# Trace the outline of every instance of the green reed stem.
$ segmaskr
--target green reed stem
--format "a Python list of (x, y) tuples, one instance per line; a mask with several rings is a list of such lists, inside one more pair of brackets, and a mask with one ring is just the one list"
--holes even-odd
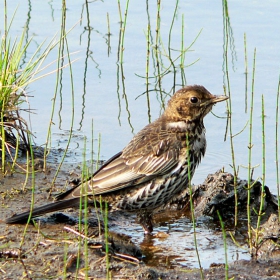
[[(101, 142), (101, 134), (99, 134), (98, 142), (97, 155), (96, 163), (95, 167), (93, 167), (94, 161), (94, 123), (92, 118), (91, 135), (91, 150), (90, 169), (90, 173), (93, 174), (94, 172), (94, 168), (96, 171), (99, 167), (100, 150)], [(101, 235), (101, 224), (99, 214), (99, 208), (96, 202), (96, 198), (93, 196), (94, 209), (95, 209), (97, 219), (99, 228), (99, 235)], [(89, 179), (89, 176), (88, 177)]]
[[(86, 163), (86, 145), (87, 139), (88, 138), (84, 137), (84, 146), (82, 155), (83, 155), (82, 167), (81, 180), (83, 182), (81, 188), (80, 193), (79, 208), (79, 212), (78, 229), (80, 233), (83, 232), (83, 224), (84, 224), (84, 235), (87, 236), (88, 234), (88, 183), (84, 181), (86, 180), (84, 179), (88, 178), (88, 171)], [(79, 235), (79, 237), (78, 242), (79, 242), (77, 258), (76, 267), (76, 276), (78, 276), (78, 272), (80, 265), (81, 260), (81, 256), (84, 255), (85, 263), (84, 268), (85, 266), (85, 275), (87, 280), (88, 274), (88, 270), (89, 266), (88, 261), (88, 250), (87, 241), (83, 242), (83, 238)], [(84, 246), (81, 245), (84, 243)], [(84, 223), (83, 223), (83, 219), (84, 219)]]
[[(88, 183), (85, 183), (84, 190), (83, 200), (83, 204), (81, 206), (84, 211), (83, 217), (84, 221), (84, 235), (88, 237), (88, 192), (89, 194), (88, 187)], [(88, 170), (86, 162), (86, 145), (87, 139), (88, 138), (84, 137), (84, 146), (83, 157), (82, 180), (83, 180), (89, 177)], [(88, 243), (85, 239), (83, 251), (84, 259), (85, 265), (84, 263), (85, 271), (85, 279), (89, 278), (88, 277), (89, 264), (88, 255)], [(79, 224), (80, 226), (80, 222), (79, 220)]]
[(248, 99), (248, 65), (247, 52), (247, 48), (246, 33), (244, 33), (244, 54), (245, 70), (245, 113), (247, 113)]
[[(31, 152), (27, 151), (27, 167), (26, 176), (28, 176), (29, 172), (29, 156), (30, 156), (31, 162), (31, 198), (30, 211), (28, 219), (25, 227), (24, 228), (23, 234), (19, 247), (22, 248), (27, 231), (29, 224), (31, 220), (33, 208), (34, 208), (35, 200), (35, 178), (34, 161), (34, 157), (32, 144), (30, 146), (30, 151)], [(32, 142), (31, 136), (29, 133), (28, 136), (30, 143), (32, 143), (31, 140)], [(29, 154), (30, 152), (30, 155)]]
[(224, 62), (225, 84), (225, 95), (226, 93), (226, 89), (228, 90), (227, 94), (229, 98), (227, 102), (228, 118), (228, 122), (230, 138), (231, 155), (232, 159), (232, 165), (234, 176), (234, 183), (235, 205), (235, 215), (234, 224), (236, 228), (238, 221), (238, 203), (237, 184), (238, 170), (236, 167), (234, 148), (233, 134), (232, 115), (232, 109), (231, 94), (230, 85), (229, 70), (228, 53), (230, 41), (229, 36), (230, 38), (231, 30), (229, 18), (229, 14), (227, 2), (228, 1), (224, 0), (222, 1), (223, 5), (223, 13), (224, 35)]
[[(172, 56), (171, 53), (171, 47), (172, 35), (172, 31), (174, 24), (177, 12), (178, 6), (178, 2), (180, 1), (176, 0), (175, 8), (174, 10), (172, 19), (171, 24), (169, 29), (168, 40), (168, 55), (171, 61), (172, 61), (171, 56)], [(174, 69), (175, 71), (175, 66)]]
[(16, 142), (15, 157), (14, 156), (12, 165), (11, 169), (12, 174), (14, 171), (14, 167), (16, 164), (18, 156), (19, 149), (20, 139), (19, 135), (17, 133)]
[(174, 24), (175, 19), (177, 14), (178, 4), (178, 2), (180, 1), (176, 0), (175, 8), (173, 14), (172, 20), (169, 31), (168, 40), (168, 58), (173, 69), (173, 94), (175, 93), (176, 77), (176, 69), (173, 59), (172, 61), (171, 47), (172, 35), (172, 31)]
[[(124, 14), (124, 21), (121, 23), (124, 23), (120, 26), (122, 26), (121, 34), (120, 47), (120, 54), (119, 61), (122, 65), (123, 61), (124, 44), (125, 33), (127, 20), (128, 12), (129, 0), (126, 1), (126, 6)], [(119, 8), (120, 6), (120, 0), (118, 0)], [(122, 17), (120, 12), (120, 18), (122, 21)]]
[(256, 233), (256, 247), (259, 243), (259, 232), (261, 220), (261, 218), (263, 214), (264, 205), (265, 195), (265, 179), (266, 169), (265, 150), (266, 152), (265, 145), (265, 111), (264, 106), (265, 108), (264, 101), (264, 97), (262, 94), (262, 117), (261, 115), (262, 123), (262, 178), (261, 197), (260, 204), (258, 214), (257, 224)]
[(182, 86), (185, 86), (187, 83), (184, 69), (185, 59), (185, 55), (184, 38), (184, 14), (182, 14), (182, 21), (181, 38), (181, 49), (180, 54), (181, 52), (180, 62), (181, 78), (181, 82)]
[(1, 129), (1, 137), (2, 135), (1, 144), (1, 170), (4, 175), (5, 171), (5, 162), (6, 162), (5, 158), (6, 154), (4, 153), (6, 153), (5, 144), (6, 140), (5, 142), (5, 131), (4, 127), (3, 118), (4, 114), (2, 112), (1, 114), (1, 123), (0, 121)]
[[(2, 163), (1, 170), (4, 175), (5, 171), (5, 163), (6, 155), (5, 142), (6, 144), (5, 136), (4, 119), (3, 121), (4, 113), (4, 106), (2, 106), (2, 108), (0, 116), (1, 120), (0, 119), (1, 130), (1, 134), (0, 134), (2, 139), (1, 142), (1, 155)], [(7, 54), (8, 56), (7, 47), (7, 36), (8, 32), (7, 17), (7, 2), (8, 1), (4, 0), (4, 38), (2, 39), (3, 43), (3, 47), (5, 52), (5, 57), (2, 59), (7, 60)], [(1, 95), (2, 93), (2, 81), (1, 83)], [(3, 71), (7, 70), (5, 69), (1, 70)]]
[(162, 89), (162, 83), (161, 79), (162, 75), (161, 70), (160, 47), (160, 31), (161, 19), (160, 15), (161, 5), (161, 0), (158, 0), (157, 3), (157, 13), (156, 28), (155, 30), (156, 34), (154, 51), (155, 55), (155, 59), (157, 76), (157, 80), (156, 84), (158, 85), (160, 96), (160, 98), (163, 109), (165, 109), (165, 103), (163, 102)]
[(227, 249), (226, 234), (225, 227), (221, 216), (218, 210), (217, 213), (217, 214), (219, 218), (220, 223), (222, 230), (224, 246), (225, 254), (225, 279), (227, 280), (228, 278), (228, 260)]
[(92, 118), (91, 127), (91, 149), (90, 164), (90, 173), (92, 174), (94, 173), (94, 169), (93, 165), (94, 161), (94, 123)]
[[(98, 149), (97, 153), (96, 166), (96, 171), (99, 167), (100, 156), (101, 146), (101, 135), (99, 132), (98, 137)], [(98, 223), (99, 227), (99, 233), (101, 236), (102, 231), (100, 219), (99, 215), (97, 214)], [(94, 198), (95, 208), (96, 210), (97, 208), (96, 201)], [(95, 212), (98, 213), (98, 211)], [(100, 205), (102, 205), (101, 203)]]
[(98, 137), (98, 150), (96, 162), (96, 169), (100, 168), (99, 167), (100, 156), (101, 146), (101, 135), (99, 132)]
[(247, 201), (247, 214), (248, 240), (250, 252), (252, 251), (252, 241), (251, 220), (251, 194), (250, 194), (252, 186), (251, 185), (251, 179), (252, 163), (251, 165), (252, 159), (252, 151), (253, 145), (252, 141), (253, 137), (253, 117), (254, 97), (254, 87), (255, 75), (256, 55), (256, 49), (255, 47), (254, 54), (253, 65), (252, 78), (251, 99), (250, 111), (249, 124), (249, 133), (248, 154), (248, 180)]
[(151, 54), (150, 47), (151, 49), (150, 34), (151, 30), (150, 29), (150, 24), (148, 24), (147, 29), (146, 42), (147, 40), (147, 47), (146, 64), (146, 91), (147, 109), (148, 118), (149, 124), (151, 121), (150, 103), (149, 88), (149, 74), (150, 56), (150, 52)]
[[(63, 0), (63, 4), (62, 11), (63, 9), (62, 19), (61, 36), (63, 39), (61, 43), (66, 45), (67, 58), (69, 62), (69, 71), (71, 86), (71, 121), (69, 130), (69, 134), (65, 149), (61, 160), (59, 164), (51, 184), (53, 186), (56, 179), (63, 163), (69, 148), (72, 137), (73, 131), (74, 122), (75, 108), (74, 88), (73, 77), (73, 73), (70, 55), (69, 45), (68, 44), (68, 40), (66, 36), (67, 35), (66, 30), (66, 4), (65, 0)], [(51, 188), (50, 193), (50, 195), (52, 190)]]
[(29, 174), (30, 174), (29, 167), (30, 169), (29, 164), (29, 154), (31, 153), (26, 153), (26, 169), (25, 176), (25, 180), (23, 184), (22, 190), (25, 191), (25, 188), (28, 182)]
[(104, 223), (105, 233), (104, 231), (105, 239), (105, 243), (106, 261), (106, 278), (108, 279), (112, 278), (110, 276), (110, 266), (109, 249), (109, 239), (108, 222), (108, 205), (106, 201), (105, 206)]
[(279, 116), (279, 104), (280, 86), (280, 77), (279, 75), (278, 87), (277, 91), (276, 106), (276, 120), (275, 125), (276, 123), (275, 134), (275, 151), (276, 161), (275, 159), (276, 167), (276, 176), (277, 192), (278, 210), (278, 219), (280, 222), (280, 197), (279, 174), (279, 160), (278, 155), (279, 151), (278, 146), (278, 134)]
[(192, 186), (191, 182), (192, 178), (191, 169), (192, 165), (190, 161), (191, 158), (190, 151), (189, 141), (188, 134), (186, 134), (186, 155), (188, 166), (188, 185), (189, 189), (190, 205), (191, 215), (192, 219), (193, 231), (194, 242), (195, 248), (196, 253), (200, 271), (200, 275), (202, 280), (204, 279), (203, 269), (201, 264), (199, 252), (198, 247), (196, 232), (196, 223), (195, 212), (192, 194)]

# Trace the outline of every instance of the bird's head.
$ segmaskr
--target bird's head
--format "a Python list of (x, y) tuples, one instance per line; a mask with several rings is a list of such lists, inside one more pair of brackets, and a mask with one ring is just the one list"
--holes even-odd
[(192, 121), (202, 119), (210, 112), (213, 106), (218, 102), (224, 101), (229, 98), (224, 95), (217, 96), (212, 94), (206, 89), (203, 86), (195, 85), (192, 86), (188, 86), (179, 90), (173, 95), (169, 101), (166, 109), (164, 113), (164, 116), (169, 119), (176, 120), (181, 120)]

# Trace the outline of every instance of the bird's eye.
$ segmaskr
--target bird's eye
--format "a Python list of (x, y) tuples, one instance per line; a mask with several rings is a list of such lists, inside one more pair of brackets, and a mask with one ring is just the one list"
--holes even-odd
[(198, 98), (196, 97), (191, 97), (190, 99), (191, 103), (197, 103), (198, 102)]

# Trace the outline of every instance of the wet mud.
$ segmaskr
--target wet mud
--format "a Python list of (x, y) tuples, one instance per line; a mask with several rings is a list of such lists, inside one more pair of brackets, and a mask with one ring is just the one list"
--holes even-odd
[[(85, 279), (87, 274), (88, 279), (103, 279), (107, 277), (117, 279), (201, 279), (202, 272), (205, 279), (225, 279), (226, 267), (223, 261), (215, 262), (214, 250), (218, 238), (223, 241), (220, 221), (216, 211), (219, 211), (227, 233), (227, 243), (234, 247), (243, 246), (244, 252), (249, 250), (247, 246), (248, 231), (247, 218), (248, 182), (242, 179), (235, 182), (232, 174), (219, 170), (214, 174), (210, 174), (201, 185), (193, 186), (191, 190), (197, 222), (196, 235), (199, 241), (202, 229), (208, 230), (200, 242), (205, 245), (199, 252), (202, 264), (207, 252), (211, 262), (200, 271), (197, 264), (193, 265), (182, 251), (186, 251), (196, 259), (189, 201), (190, 195), (190, 187), (172, 201), (168, 206), (161, 210), (154, 216), (155, 232), (152, 236), (144, 236), (142, 229), (135, 221), (135, 215), (119, 212), (109, 213), (108, 220), (109, 233), (103, 223), (103, 214), (93, 209), (88, 209), (88, 227), (79, 222), (80, 209), (69, 209), (63, 212), (50, 214), (36, 219), (36, 223), (27, 225), (6, 225), (3, 221), (12, 215), (29, 209), (33, 192), (36, 206), (51, 202), (50, 192), (54, 194), (65, 190), (73, 180), (78, 180), (82, 168), (69, 164), (63, 165), (54, 185), (51, 184), (58, 165), (50, 163), (46, 170), (42, 170), (42, 162), (37, 160), (35, 178), (18, 168), (16, 172), (0, 176), (1, 205), (0, 220), (0, 275), (1, 279)], [(242, 257), (233, 260), (229, 259), (228, 276), (235, 279), (280, 279), (280, 226), (277, 214), (277, 199), (265, 186), (264, 207), (261, 219), (261, 228), (257, 241), (255, 231), (251, 230), (253, 238), (251, 256), (247, 252), (247, 260)], [(251, 206), (250, 211), (252, 229), (256, 227), (261, 193), (261, 183), (251, 182), (250, 195)], [(235, 196), (238, 196), (238, 225), (234, 228)], [(35, 183), (35, 189), (32, 193), (32, 179)], [(221, 252), (221, 259), (224, 259), (224, 252)], [(191, 243), (180, 243), (187, 240)], [(236, 192), (233, 191), (236, 183)]]

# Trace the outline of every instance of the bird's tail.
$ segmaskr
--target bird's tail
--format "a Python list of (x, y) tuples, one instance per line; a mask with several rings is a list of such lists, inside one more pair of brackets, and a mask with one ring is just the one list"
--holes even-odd
[[(71, 199), (58, 201), (42, 206), (33, 209), (32, 211), (31, 218), (34, 218), (42, 215), (48, 213), (52, 212), (66, 209), (72, 207), (78, 207), (80, 204), (80, 199), (78, 196), (77, 198), (73, 198)], [(5, 223), (9, 224), (26, 223), (28, 220), (31, 211), (27, 211), (20, 214), (17, 214), (7, 219), (6, 219)]]

